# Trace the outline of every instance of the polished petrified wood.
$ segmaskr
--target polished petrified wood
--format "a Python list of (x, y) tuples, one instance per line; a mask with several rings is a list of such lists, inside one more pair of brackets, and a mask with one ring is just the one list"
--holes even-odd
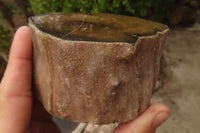
[(149, 106), (153, 88), (154, 88), (159, 70), (160, 59), (163, 49), (168, 30), (167, 26), (154, 22), (132, 17), (108, 14), (84, 15), (86, 14), (64, 14), (57, 13), (52, 14), (30, 17), (29, 24), (32, 30), (32, 34), (34, 47), (34, 84), (38, 98), (39, 98), (48, 112), (58, 117), (68, 120), (79, 122), (103, 123), (124, 122), (134, 119), (140, 114)]

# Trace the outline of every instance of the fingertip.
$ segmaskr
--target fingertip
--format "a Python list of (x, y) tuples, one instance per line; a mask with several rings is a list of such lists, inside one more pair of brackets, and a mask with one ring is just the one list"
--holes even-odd
[(30, 40), (31, 35), (31, 31), (30, 27), (26, 26), (22, 26), (20, 27), (19, 27), (15, 33), (13, 41), (13, 43), (17, 41), (18, 43), (19, 39), (20, 39), (25, 36), (27, 37), (22, 39), (24, 39), (28, 40), (26, 39)]
[(13, 40), (11, 48), (10, 55), (9, 57), (11, 58), (12, 57), (18, 57), (27, 58), (31, 60), (32, 58), (32, 44), (31, 31), (30, 27), (26, 26), (21, 26), (16, 32)]
[(168, 119), (171, 113), (169, 107), (164, 104), (160, 103), (156, 103), (154, 104), (153, 104), (141, 115), (136, 119), (135, 120), (124, 123), (117, 127), (114, 131), (114, 133), (146, 133), (146, 132), (150, 133), (154, 133), (156, 128), (162, 124), (162, 123)]
[(16, 33), (21, 32), (27, 32), (25, 31), (30, 32), (30, 30), (31, 30), (29, 26), (22, 26), (18, 28), (16, 32)]
[(152, 124), (154, 128), (157, 128), (158, 127), (168, 119), (171, 114), (171, 112), (169, 108), (169, 107), (164, 104), (160, 103), (154, 103), (156, 104), (152, 104), (151, 107), (146, 111), (151, 114), (155, 114), (154, 119)]

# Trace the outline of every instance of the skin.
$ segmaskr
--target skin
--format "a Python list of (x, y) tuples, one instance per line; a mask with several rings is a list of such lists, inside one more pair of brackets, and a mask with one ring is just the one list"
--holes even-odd
[[(1, 83), (0, 84), (0, 131), (4, 133), (61, 133), (57, 127), (53, 122), (51, 116), (46, 112), (41, 104), (33, 97), (32, 92), (32, 60), (33, 50), (30, 27), (24, 26), (17, 30), (11, 48), (8, 65)], [(161, 125), (170, 115), (170, 110), (165, 104), (157, 103), (152, 105), (141, 115), (136, 119), (120, 125), (112, 132), (115, 133), (155, 133), (157, 127)]]

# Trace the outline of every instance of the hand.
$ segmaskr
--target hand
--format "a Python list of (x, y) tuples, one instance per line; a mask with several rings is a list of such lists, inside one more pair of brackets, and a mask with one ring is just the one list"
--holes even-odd
[(151, 105), (144, 113), (135, 120), (122, 124), (118, 127), (115, 129), (113, 133), (155, 133), (156, 128), (162, 124), (163, 122), (167, 120), (170, 115), (170, 109), (165, 105), (160, 103), (156, 103), (156, 104)]
[(0, 132), (5, 133), (26, 133), (24, 132), (33, 133), (60, 133), (59, 129), (56, 126), (52, 121), (52, 117), (45, 111), (43, 107), (39, 102), (35, 100), (33, 102), (32, 89), (31, 91), (32, 85), (32, 42), (30, 28), (25, 26), (19, 29), (16, 33), (12, 44), (10, 53), (9, 60), (4, 76), (0, 85)]
[[(43, 108), (38, 101), (34, 100), (34, 104), (33, 102), (32, 89), (31, 91), (32, 83), (32, 42), (30, 28), (28, 27), (21, 27), (16, 33), (13, 42), (10, 53), (9, 60), (5, 74), (0, 85), (0, 131), (3, 133), (60, 133), (59, 129), (56, 126), (52, 121), (51, 117)], [(155, 132), (155, 128), (161, 124), (162, 122), (166, 120), (170, 113), (169, 109), (165, 105), (159, 104), (154, 104), (142, 115), (137, 119), (133, 121), (128, 122), (119, 126), (113, 133), (151, 133)]]

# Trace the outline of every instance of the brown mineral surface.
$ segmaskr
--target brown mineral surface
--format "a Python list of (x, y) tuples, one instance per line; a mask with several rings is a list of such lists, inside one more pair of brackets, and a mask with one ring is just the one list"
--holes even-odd
[(77, 122), (105, 123), (120, 122), (125, 122), (134, 119), (143, 112), (149, 106), (153, 88), (155, 87), (157, 76), (159, 72), (160, 60), (168, 30), (167, 26), (154, 22), (132, 17), (108, 14), (84, 15), (86, 14), (65, 14), (56, 13), (52, 14), (36, 16), (29, 19), (29, 24), (32, 30), (32, 35), (34, 47), (34, 83), (36, 94), (48, 112), (60, 118)]

